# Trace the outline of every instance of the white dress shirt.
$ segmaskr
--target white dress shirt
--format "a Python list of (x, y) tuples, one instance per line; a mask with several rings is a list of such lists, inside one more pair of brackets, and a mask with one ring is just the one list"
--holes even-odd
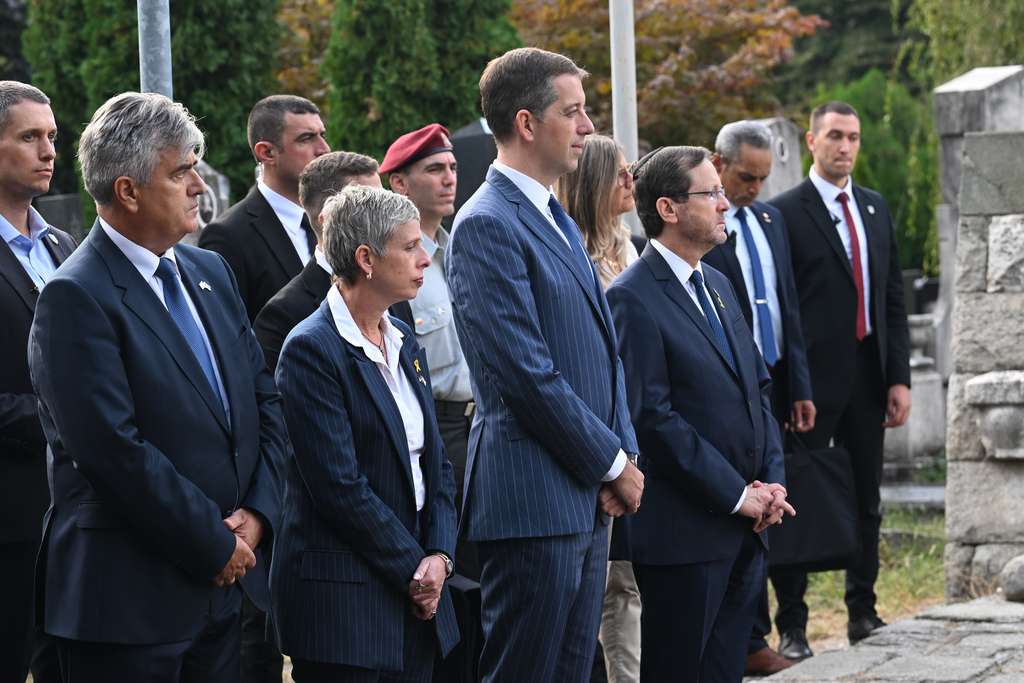
[[(559, 235), (563, 242), (572, 247), (567, 238), (558, 227), (548, 205), (549, 200), (553, 195), (550, 188), (546, 188), (535, 179), (498, 161), (494, 161), (492, 165), (496, 170), (506, 176), (527, 198), (541, 213), (547, 220), (555, 234)], [(625, 467), (627, 460), (625, 452), (620, 448), (609, 470), (601, 480), (608, 482), (618, 478)]]
[[(702, 279), (705, 277), (699, 260), (695, 269), (677, 254), (665, 246), (658, 239), (650, 239), (650, 243), (662, 256), (678, 279), (698, 310), (706, 317), (700, 304), (696, 290), (690, 279), (695, 270), (701, 273)], [(746, 497), (746, 487), (744, 487), (737, 503), (730, 514), (735, 514), (742, 505)], [(707, 288), (706, 280), (702, 280), (704, 290), (709, 301), (713, 301)], [(714, 316), (719, 317), (713, 306)]]
[[(156, 275), (161, 258), (167, 258), (173, 262), (177, 268), (173, 247), (159, 256), (125, 237), (103, 219), (99, 218), (100, 226), (113, 243), (125, 256), (138, 271), (140, 275), (153, 291), (162, 305), (166, 308), (163, 283)], [(230, 408), (217, 357), (206, 330), (188, 290), (182, 281), (181, 289), (192, 316), (199, 330), (211, 360), (217, 383), (217, 390), (230, 422)], [(181, 279), (179, 270), (178, 278)]]
[(258, 189), (270, 205), (280, 221), (302, 264), (306, 264), (311, 257), (307, 235), (301, 224), (304, 213), (303, 208), (275, 191), (260, 180), (257, 185)]
[(344, 299), (336, 287), (332, 286), (327, 294), (327, 300), (336, 327), (340, 335), (349, 343), (362, 349), (365, 354), (376, 366), (389, 389), (400, 414), (405, 432), (411, 467), (417, 512), (423, 508), (425, 500), (425, 486), (420, 462), (425, 442), (424, 419), (415, 388), (405, 374), (399, 362), (400, 351), (402, 346), (403, 334), (391, 324), (386, 312), (382, 317), (383, 338), (387, 354), (386, 360), (378, 347), (365, 338), (355, 322)]
[(872, 333), (870, 298), (871, 294), (868, 241), (861, 214), (852, 190), (852, 178), (848, 180), (845, 188), (839, 188), (821, 177), (812, 166), (809, 172), (809, 178), (821, 197), (829, 213), (841, 240), (852, 269), (852, 251), (849, 228), (846, 222), (842, 205), (836, 198), (843, 191), (849, 197), (848, 206), (854, 221), (860, 249), (860, 255), (864, 292), (864, 300), (867, 335)]
[(765, 285), (765, 296), (769, 313), (772, 321), (773, 330), (779, 359), (783, 356), (783, 342), (781, 309), (778, 294), (778, 280), (772, 250), (760, 222), (751, 208), (734, 206), (725, 213), (726, 231), (730, 234), (735, 234), (735, 254), (740, 265), (749, 303), (753, 314), (752, 330), (757, 347), (763, 353), (763, 346), (759, 318), (761, 314), (760, 307), (755, 304), (755, 291), (751, 256), (744, 238), (738, 216), (739, 211), (743, 211), (757, 250)]

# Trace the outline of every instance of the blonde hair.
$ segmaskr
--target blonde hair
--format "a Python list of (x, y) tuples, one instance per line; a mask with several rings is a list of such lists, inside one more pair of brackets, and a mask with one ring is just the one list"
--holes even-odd
[(580, 227), (589, 254), (596, 264), (603, 286), (607, 287), (615, 277), (625, 269), (629, 242), (629, 231), (622, 225), (619, 214), (613, 214), (612, 201), (619, 168), (620, 147), (612, 138), (602, 135), (590, 135), (587, 139), (576, 170), (559, 178), (556, 184), (556, 194), (566, 211)]

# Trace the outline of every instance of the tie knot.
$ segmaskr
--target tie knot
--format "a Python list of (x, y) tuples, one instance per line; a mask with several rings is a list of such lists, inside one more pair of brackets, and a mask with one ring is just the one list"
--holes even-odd
[(175, 264), (171, 259), (161, 256), (156, 272), (157, 277), (166, 283), (175, 281), (177, 274), (177, 269)]
[(844, 192), (840, 192), (837, 197), (837, 201), (844, 205), (848, 204), (849, 199), (848, 195)]
[(690, 277), (691, 282), (698, 288), (703, 285), (703, 278), (701, 272), (698, 270), (694, 270)]

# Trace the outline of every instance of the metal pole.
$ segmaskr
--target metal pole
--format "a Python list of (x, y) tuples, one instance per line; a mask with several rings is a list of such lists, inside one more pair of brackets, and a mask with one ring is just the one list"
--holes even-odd
[[(627, 162), (634, 162), (638, 157), (638, 133), (636, 91), (635, 42), (634, 31), (634, 0), (609, 0), (610, 41), (613, 112), (613, 136), (623, 149)], [(640, 234), (642, 229), (635, 211), (624, 216), (624, 221), (634, 234)]]
[(137, 0), (140, 74), (140, 89), (144, 92), (156, 92), (173, 99), (169, 0)]

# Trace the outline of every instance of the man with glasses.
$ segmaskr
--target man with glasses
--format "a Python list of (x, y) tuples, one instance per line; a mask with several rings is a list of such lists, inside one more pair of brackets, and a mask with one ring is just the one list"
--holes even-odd
[(738, 683), (742, 679), (755, 608), (765, 577), (765, 528), (796, 512), (787, 504), (779, 429), (772, 411), (769, 376), (728, 278), (700, 260), (710, 249), (726, 241), (724, 214), (729, 206), (707, 149), (698, 147), (665, 147), (649, 154), (634, 166), (637, 209), (650, 243), (640, 258), (606, 292), (616, 328), (647, 492), (640, 510), (628, 521), (633, 564), (643, 603), (641, 681), (695, 680)]
[[(730, 206), (725, 215), (727, 242), (709, 251), (702, 261), (727, 275), (737, 294), (743, 315), (772, 377), (772, 398), (776, 421), (785, 428), (804, 433), (814, 427), (815, 412), (801, 327), (799, 306), (790, 257), (786, 225), (780, 212), (770, 205), (756, 200), (772, 166), (771, 131), (763, 124), (752, 121), (737, 121), (725, 125), (718, 134), (712, 161), (719, 172)], [(754, 630), (749, 643), (746, 670), (747, 675), (769, 675), (790, 667), (792, 662), (769, 648), (766, 637), (771, 631), (766, 584), (760, 596)]]

